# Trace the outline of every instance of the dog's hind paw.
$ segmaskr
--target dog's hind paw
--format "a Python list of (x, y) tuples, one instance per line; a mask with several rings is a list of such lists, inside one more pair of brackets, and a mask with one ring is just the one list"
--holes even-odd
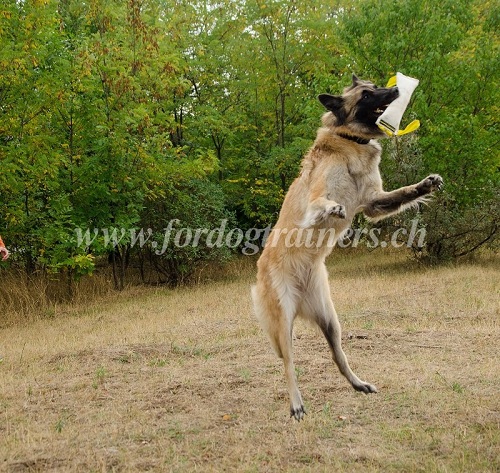
[(358, 383), (352, 384), (353, 388), (357, 391), (359, 391), (365, 393), (365, 394), (376, 393), (378, 392), (377, 388), (374, 385), (361, 381)]
[(306, 413), (305, 409), (303, 405), (298, 406), (300, 407), (295, 407), (291, 406), (290, 411), (290, 416), (295, 418), (297, 421), (301, 421)]

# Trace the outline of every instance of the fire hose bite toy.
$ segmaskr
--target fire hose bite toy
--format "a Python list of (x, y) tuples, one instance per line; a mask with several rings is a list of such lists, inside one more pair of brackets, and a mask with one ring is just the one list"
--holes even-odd
[(413, 120), (405, 129), (401, 130), (399, 128), (403, 115), (409, 103), (411, 97), (420, 80), (406, 76), (399, 72), (395, 75), (389, 80), (387, 87), (397, 86), (399, 91), (399, 96), (387, 108), (381, 116), (377, 119), (376, 123), (380, 129), (384, 131), (389, 136), (400, 136), (414, 131), (420, 127), (420, 120)]

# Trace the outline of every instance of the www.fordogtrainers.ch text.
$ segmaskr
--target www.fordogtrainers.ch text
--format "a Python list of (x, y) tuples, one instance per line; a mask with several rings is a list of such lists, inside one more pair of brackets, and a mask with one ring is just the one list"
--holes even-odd
[(320, 229), (316, 230), (299, 228), (285, 229), (276, 229), (270, 238), (272, 227), (252, 228), (245, 230), (238, 228), (228, 229), (228, 219), (223, 219), (218, 227), (209, 229), (203, 228), (177, 227), (181, 222), (177, 219), (172, 219), (162, 231), (155, 231), (150, 228), (111, 228), (75, 229), (77, 245), (91, 249), (93, 245), (102, 245), (106, 248), (113, 248), (119, 245), (126, 245), (143, 247), (149, 246), (156, 255), (161, 256), (170, 248), (185, 248), (190, 246), (194, 248), (204, 246), (209, 249), (226, 247), (234, 250), (239, 249), (245, 255), (255, 255), (266, 245), (275, 245), (283, 238), (286, 247), (297, 247), (318, 248), (326, 242), (330, 246), (336, 244), (341, 247), (357, 247), (362, 244), (370, 248), (400, 247), (404, 246), (422, 248), (425, 243), (426, 231), (424, 227), (419, 227), (419, 219), (413, 219), (410, 226), (397, 228), (389, 235), (382, 237), (382, 228), (350, 228), (338, 235), (334, 229)]

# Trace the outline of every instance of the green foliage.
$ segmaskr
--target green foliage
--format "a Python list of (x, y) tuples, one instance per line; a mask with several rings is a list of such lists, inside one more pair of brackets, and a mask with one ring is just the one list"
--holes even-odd
[(229, 252), (210, 249), (177, 248), (161, 255), (133, 247), (129, 231), (114, 248), (108, 247), (101, 231), (90, 247), (79, 244), (75, 229), (127, 230), (151, 226), (159, 237), (165, 224), (178, 217), (182, 226), (215, 228), (225, 218), (244, 229), (275, 223), (285, 192), (297, 174), (302, 155), (313, 140), (322, 110), (316, 99), (318, 92), (340, 92), (352, 71), (381, 83), (398, 70), (421, 79), (409, 111), (423, 123), (418, 135), (389, 143), (382, 165), (388, 188), (416, 181), (430, 172), (442, 173), (447, 189), (421, 217), (428, 230), (427, 256), (439, 259), (461, 255), (496, 239), (499, 180), (497, 142), (498, 131), (499, 9), (497, 2), (457, 0), (411, 0), (306, 2), (276, 0), (247, 2), (200, 0), (97, 0), (82, 2), (76, 0), (0, 2), (0, 232), (13, 252), (9, 263), (24, 265), (28, 273), (38, 270), (67, 273), (73, 278), (93, 271), (93, 256), (111, 256), (116, 287), (123, 287), (129, 259), (149, 260), (167, 282), (183, 280), (200, 261), (227, 259)]
[(160, 276), (160, 280), (172, 286), (183, 282), (191, 276), (201, 263), (209, 261), (225, 261), (230, 257), (233, 244), (228, 234), (235, 226), (234, 217), (227, 209), (224, 195), (219, 186), (205, 180), (195, 179), (187, 179), (181, 182), (167, 184), (165, 190), (166, 199), (148, 203), (143, 214), (142, 228), (154, 230), (147, 242), (141, 249), (143, 258), (149, 261)]
[[(419, 179), (431, 172), (441, 173), (445, 181), (445, 191), (437, 197), (429, 210), (422, 213), (423, 223), (427, 226), (428, 246), (419, 254), (434, 260), (446, 259), (468, 254), (486, 243), (493, 244), (498, 235), (498, 215), (500, 182), (498, 144), (498, 117), (500, 57), (500, 43), (492, 28), (498, 27), (499, 7), (497, 2), (444, 1), (437, 3), (425, 0), (394, 1), (380, 2), (366, 0), (342, 16), (340, 34), (354, 61), (354, 68), (380, 81), (398, 70), (421, 79), (410, 109), (422, 122), (417, 141), (412, 144), (410, 154), (397, 156), (401, 169), (417, 156), (419, 160), (413, 162), (412, 176), (418, 171)], [(394, 175), (394, 161), (384, 159), (383, 172), (396, 185), (409, 183), (399, 171)]]

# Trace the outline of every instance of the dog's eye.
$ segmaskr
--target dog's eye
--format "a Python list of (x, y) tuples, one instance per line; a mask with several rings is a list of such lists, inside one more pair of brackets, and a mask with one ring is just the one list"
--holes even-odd
[(366, 92), (365, 92), (362, 97), (363, 100), (368, 100), (370, 98), (370, 94)]

